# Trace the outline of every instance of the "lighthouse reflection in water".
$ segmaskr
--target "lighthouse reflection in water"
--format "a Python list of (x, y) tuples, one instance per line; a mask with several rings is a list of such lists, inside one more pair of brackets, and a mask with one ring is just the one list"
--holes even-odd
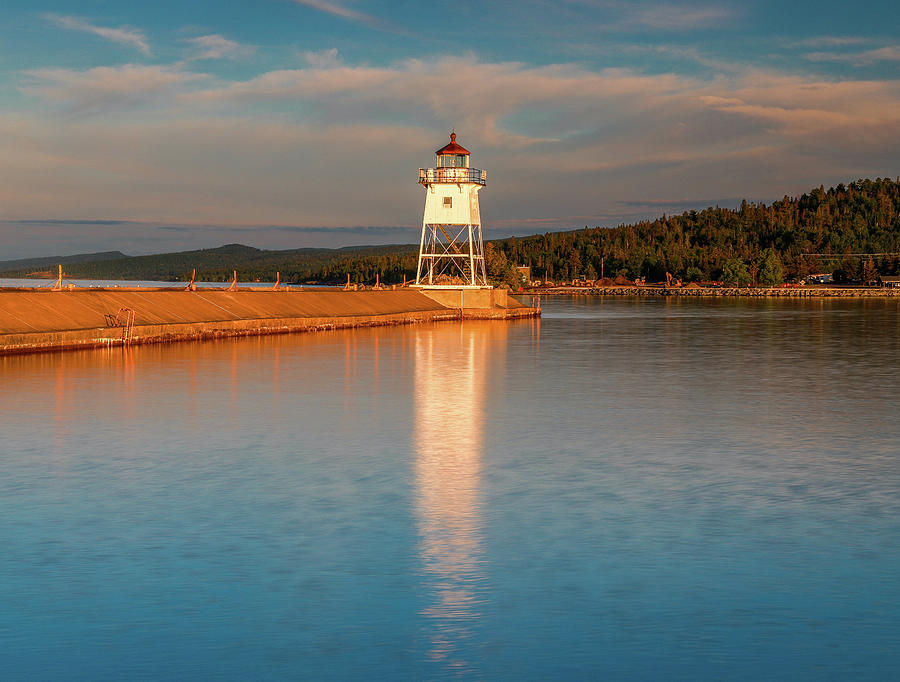
[(484, 528), (481, 478), (484, 443), (484, 403), (488, 378), (487, 355), (492, 336), (506, 331), (503, 325), (495, 325), (489, 331), (484, 323), (472, 322), (455, 327), (439, 327), (415, 337), (415, 385), (416, 510), (420, 541), (420, 557), (426, 604), (422, 614), (430, 644), (429, 657), (453, 667), (467, 668), (467, 662), (458, 658), (461, 651), (472, 644), (473, 633), (486, 597), (484, 557)]

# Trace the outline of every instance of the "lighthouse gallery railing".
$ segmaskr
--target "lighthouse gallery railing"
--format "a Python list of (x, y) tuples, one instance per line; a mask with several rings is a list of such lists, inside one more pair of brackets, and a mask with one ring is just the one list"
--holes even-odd
[(442, 183), (470, 183), (486, 185), (486, 171), (473, 168), (466, 168), (449, 167), (445, 168), (419, 168), (419, 184)]

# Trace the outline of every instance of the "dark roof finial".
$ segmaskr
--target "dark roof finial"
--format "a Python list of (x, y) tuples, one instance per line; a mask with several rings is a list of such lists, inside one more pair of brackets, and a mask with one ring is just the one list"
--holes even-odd
[(455, 142), (456, 138), (455, 129), (455, 127), (452, 131), (450, 136), (451, 142)]

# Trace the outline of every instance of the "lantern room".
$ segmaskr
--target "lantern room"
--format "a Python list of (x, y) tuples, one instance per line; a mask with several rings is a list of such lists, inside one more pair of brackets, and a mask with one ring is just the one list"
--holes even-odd
[(456, 142), (456, 135), (454, 131), (450, 136), (451, 142), (440, 149), (436, 151), (436, 166), (439, 168), (468, 168), (470, 152)]

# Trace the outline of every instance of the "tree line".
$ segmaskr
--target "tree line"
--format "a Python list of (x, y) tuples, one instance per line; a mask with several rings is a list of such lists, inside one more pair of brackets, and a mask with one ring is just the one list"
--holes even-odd
[(827, 189), (820, 187), (798, 197), (786, 197), (769, 205), (744, 201), (738, 209), (714, 207), (611, 228), (593, 228), (495, 241), (492, 247), (506, 262), (531, 266), (533, 278), (550, 280), (597, 279), (601, 273), (611, 277), (643, 278), (649, 281), (664, 281), (667, 273), (687, 281), (713, 280), (740, 283), (778, 284), (785, 280), (802, 279), (813, 273), (833, 273), (836, 281), (860, 281), (900, 271), (900, 182), (887, 179), (863, 180)]

